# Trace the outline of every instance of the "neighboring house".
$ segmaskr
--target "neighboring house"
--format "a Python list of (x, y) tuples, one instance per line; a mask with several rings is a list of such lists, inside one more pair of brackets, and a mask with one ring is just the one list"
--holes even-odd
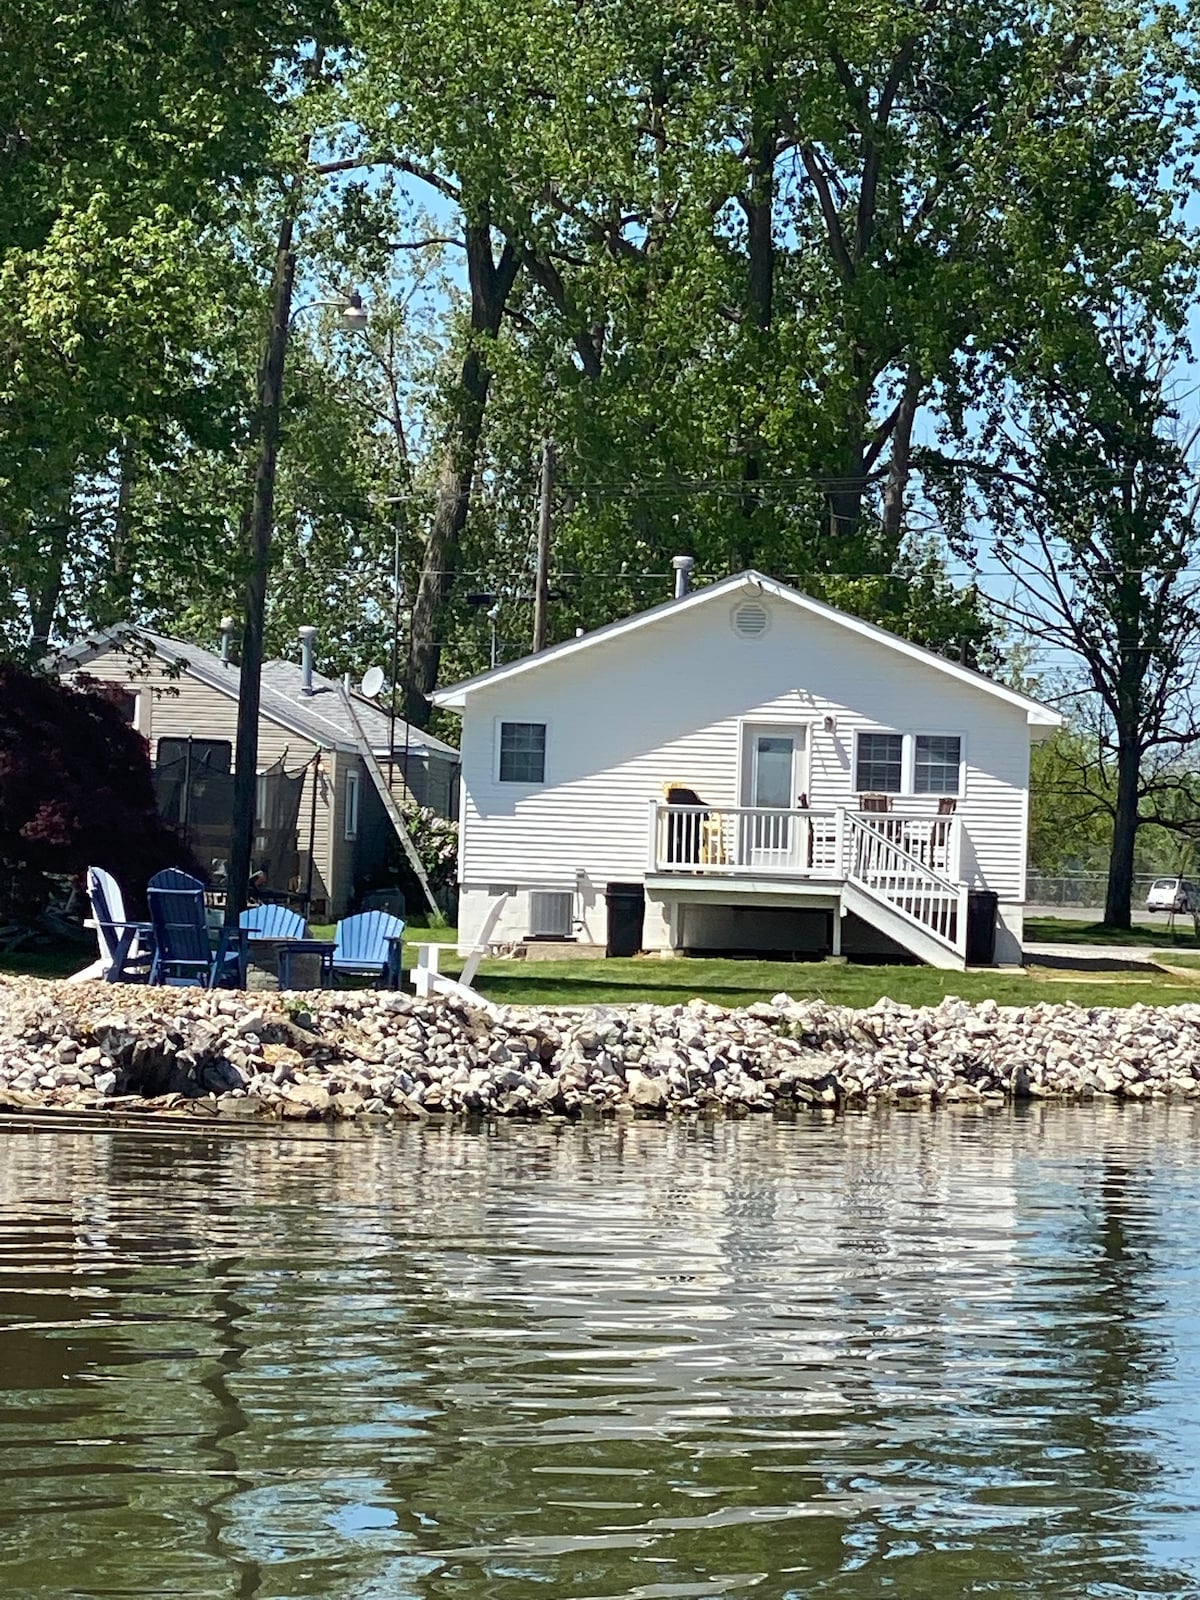
[[(260, 775), (273, 768), (303, 775), (286, 884), (271, 879), (271, 886), (303, 894), (308, 887), (311, 837), (312, 916), (338, 917), (352, 908), (357, 885), (382, 866), (393, 831), (363, 750), (369, 747), (398, 802), (408, 794), (443, 815), (451, 815), (457, 802), (458, 751), (397, 718), (389, 763), (390, 718), (381, 705), (351, 690), (348, 700), (340, 684), (297, 663), (277, 659), (263, 665), (258, 760)], [(120, 684), (126, 693), (129, 719), (148, 741), (153, 764), (227, 778), (233, 767), (240, 670), (219, 655), (138, 627), (122, 626), (102, 632), (62, 652), (56, 665), (67, 679), (80, 674)], [(208, 851), (194, 814), (189, 820), (190, 843), (209, 868), (225, 854), (224, 847)], [(229, 785), (211, 784), (226, 809)]]
[(626, 954), (631, 948), (913, 955), (946, 968), (965, 965), (970, 927), (973, 959), (984, 959), (993, 928), (996, 961), (1021, 960), (1030, 744), (1062, 724), (1058, 713), (983, 676), (755, 572), (746, 572), (436, 693), (434, 703), (463, 714), (459, 948), (538, 937), (572, 938)]

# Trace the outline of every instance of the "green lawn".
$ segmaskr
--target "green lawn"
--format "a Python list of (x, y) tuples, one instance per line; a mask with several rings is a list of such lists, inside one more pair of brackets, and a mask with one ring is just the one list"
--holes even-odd
[(74, 946), (33, 952), (0, 952), (0, 975), (21, 975), (51, 979), (64, 978), (88, 966), (95, 956), (94, 950)]
[[(1034, 966), (1023, 972), (946, 972), (922, 966), (887, 966), (692, 958), (666, 959), (651, 958), (558, 961), (492, 960), (482, 963), (475, 984), (484, 995), (500, 1003), (550, 1005), (676, 1004), (700, 997), (726, 1007), (746, 1005), (782, 992), (851, 1007), (868, 1007), (884, 996), (915, 1005), (935, 1005), (948, 994), (979, 1002), (987, 997), (1011, 1006), (1040, 1000), (1096, 1006), (1142, 1003), (1167, 1005), (1200, 998), (1200, 958), (1180, 950), (1179, 965), (1197, 967), (1197, 979), (1152, 968), (1115, 971), (1068, 971)], [(76, 950), (0, 956), (0, 973), (62, 978), (86, 964), (87, 953)], [(419, 940), (454, 941), (454, 929), (412, 930)], [(454, 976), (463, 964), (454, 951), (446, 951), (441, 969)], [(416, 962), (416, 948), (406, 942), (404, 956), (406, 973)], [(333, 930), (313, 929), (318, 938)], [(1061, 924), (1085, 931), (1086, 925)]]
[(1090, 924), (1066, 919), (1040, 918), (1027, 918), (1023, 927), (1026, 941), (1083, 945), (1092, 944), (1112, 946), (1129, 945), (1200, 950), (1200, 944), (1195, 935), (1191, 918), (1177, 918), (1173, 932), (1169, 929), (1165, 918), (1157, 923), (1136, 923), (1128, 930), (1110, 929), (1101, 924)]
[[(1094, 1006), (1177, 1003), (1200, 998), (1200, 983), (1152, 969), (1127, 972), (1069, 973), (1040, 967), (1021, 972), (962, 973), (919, 966), (886, 966), (717, 959), (616, 958), (554, 962), (488, 961), (481, 964), (475, 985), (482, 994), (500, 1003), (551, 1005), (634, 1004), (638, 1003), (673, 1004), (700, 997), (726, 1007), (747, 1005), (784, 991), (798, 999), (812, 998), (850, 1007), (868, 1007), (884, 996), (915, 1005), (935, 1005), (948, 994), (977, 1002), (989, 997), (1004, 1005), (1030, 1004), (1038, 1000)], [(455, 955), (446, 955), (441, 968), (453, 976), (462, 965)]]

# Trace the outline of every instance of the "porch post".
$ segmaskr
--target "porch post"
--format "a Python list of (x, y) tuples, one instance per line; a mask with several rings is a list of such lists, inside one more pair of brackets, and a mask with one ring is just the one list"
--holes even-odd
[(655, 872), (658, 864), (657, 860), (658, 804), (657, 800), (651, 799), (648, 803), (647, 859), (646, 868), (648, 872)]
[(842, 952), (842, 928), (843, 908), (840, 894), (832, 913), (831, 950), (832, 956), (840, 956)]
[(845, 833), (846, 811), (844, 806), (838, 804), (836, 808), (835, 840), (836, 872), (839, 878), (845, 879), (848, 875), (846, 868), (846, 844)]
[(953, 883), (962, 883), (961, 857), (962, 829), (962, 819), (955, 815), (950, 821), (949, 860), (949, 877)]

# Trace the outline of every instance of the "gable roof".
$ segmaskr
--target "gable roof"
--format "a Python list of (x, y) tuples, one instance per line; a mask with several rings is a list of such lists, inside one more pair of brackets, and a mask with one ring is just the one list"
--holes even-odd
[(1029, 725), (1051, 729), (1063, 725), (1061, 713), (986, 676), (853, 615), (816, 600), (783, 583), (751, 569), (704, 586), (540, 652), (490, 670), (433, 693), (433, 704), (444, 709), (463, 710), (470, 695), (584, 652), (595, 645), (654, 625), (662, 619), (704, 606), (742, 590), (752, 594), (768, 594), (822, 620), (885, 647), (983, 693), (991, 695), (1025, 712)]
[[(346, 753), (356, 753), (362, 748), (337, 682), (314, 672), (314, 695), (303, 694), (301, 667), (285, 661), (264, 662), (261, 685), (260, 713), (263, 718), (324, 748)], [(146, 642), (156, 657), (171, 664), (235, 701), (239, 694), (240, 670), (203, 648), (130, 624), (105, 629), (58, 653), (53, 664), (59, 672), (86, 668), (87, 663), (110, 651), (122, 649), (131, 638)], [(387, 754), (389, 744), (389, 715), (373, 701), (351, 691), (351, 699), (362, 730), (374, 754)], [(458, 750), (396, 718), (394, 748), (458, 759)]]

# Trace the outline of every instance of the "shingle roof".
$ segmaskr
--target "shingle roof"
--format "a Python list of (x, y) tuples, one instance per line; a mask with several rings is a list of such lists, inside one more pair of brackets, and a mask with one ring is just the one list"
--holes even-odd
[[(261, 691), (261, 715), (323, 747), (352, 751), (360, 747), (359, 736), (336, 681), (314, 672), (315, 694), (304, 695), (300, 666), (280, 659), (263, 664)], [(56, 663), (60, 669), (68, 663), (79, 667), (132, 635), (145, 640), (163, 660), (177, 663), (198, 679), (236, 700), (240, 681), (239, 669), (200, 647), (131, 624), (107, 629), (61, 652)], [(362, 730), (375, 754), (388, 752), (389, 714), (371, 700), (352, 692), (351, 699)], [(420, 751), (457, 760), (459, 751), (399, 718), (395, 722), (395, 748)]]
[[(276, 659), (263, 663), (262, 676), (264, 691), (268, 688), (296, 710), (335, 730), (340, 737), (357, 743), (357, 734), (338, 682), (313, 671), (314, 693), (304, 694), (301, 666), (288, 660)], [(351, 690), (354, 715), (374, 751), (387, 751), (391, 729), (388, 711), (374, 701)], [(423, 750), (457, 759), (459, 751), (424, 731), (407, 724), (399, 716), (395, 722), (394, 747)]]

